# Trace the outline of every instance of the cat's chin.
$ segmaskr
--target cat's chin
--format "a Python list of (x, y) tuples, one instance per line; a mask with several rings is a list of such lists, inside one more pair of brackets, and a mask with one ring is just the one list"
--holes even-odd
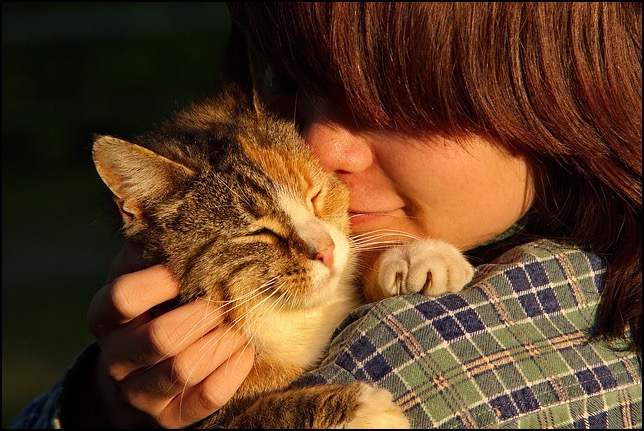
[(324, 267), (322, 264), (316, 263), (310, 272), (310, 287), (308, 292), (300, 298), (302, 308), (311, 308), (323, 306), (343, 298), (352, 298), (355, 288), (351, 283), (352, 279), (351, 275), (353, 266), (349, 257), (344, 255), (341, 263), (337, 261), (333, 268)]

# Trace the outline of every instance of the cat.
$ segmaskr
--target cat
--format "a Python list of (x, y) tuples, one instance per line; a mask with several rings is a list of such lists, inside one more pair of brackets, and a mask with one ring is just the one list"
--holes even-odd
[[(234, 397), (224, 407), (196, 426), (200, 428), (408, 428), (410, 423), (389, 392), (361, 381), (348, 385), (330, 385), (286, 390), (288, 385), (319, 362), (337, 325), (352, 311), (365, 302), (401, 293), (458, 291), (472, 278), (473, 268), (454, 246), (427, 238), (384, 252), (365, 292), (355, 287), (356, 249), (350, 238), (347, 189), (334, 175), (322, 169), (292, 123), (274, 117), (260, 102), (233, 84), (211, 97), (186, 109), (130, 142), (108, 135), (96, 135), (92, 151), (96, 170), (110, 191), (119, 209), (124, 237), (141, 245), (148, 263), (166, 263), (180, 282), (181, 302), (202, 298), (224, 305), (230, 324), (246, 333), (256, 352), (254, 367)], [(420, 262), (410, 266), (412, 256)]]

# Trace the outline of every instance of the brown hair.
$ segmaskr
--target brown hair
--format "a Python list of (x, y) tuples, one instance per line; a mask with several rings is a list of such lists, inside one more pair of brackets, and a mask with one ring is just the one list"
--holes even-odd
[[(473, 133), (487, 136), (510, 151), (522, 153), (531, 160), (536, 182), (536, 196), (525, 232), (509, 241), (531, 237), (548, 237), (604, 256), (609, 263), (596, 324), (596, 336), (603, 339), (624, 338), (641, 356), (642, 280), (641, 192), (642, 148), (641, 3), (558, 2), (450, 3), (317, 2), (233, 3), (228, 4), (235, 23), (242, 27), (264, 59), (305, 94), (322, 97), (356, 121), (357, 126), (409, 133), (435, 133), (451, 137)], [(472, 251), (486, 260), (500, 252), (498, 246)]]

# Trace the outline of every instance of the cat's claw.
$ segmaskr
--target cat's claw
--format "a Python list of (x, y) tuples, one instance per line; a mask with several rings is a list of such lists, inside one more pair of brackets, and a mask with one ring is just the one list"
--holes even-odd
[(410, 429), (409, 420), (398, 405), (393, 402), (391, 393), (387, 390), (373, 387), (367, 384), (363, 384), (358, 400), (359, 405), (354, 415), (349, 421), (342, 425), (342, 428), (355, 429)]
[(409, 244), (393, 248), (386, 251), (383, 256), (378, 277), (379, 286), (389, 296), (402, 294), (421, 293), (434, 296), (447, 292), (458, 292), (473, 278), (474, 270), (472, 266), (457, 248), (450, 244), (432, 239), (425, 239), (415, 241)]

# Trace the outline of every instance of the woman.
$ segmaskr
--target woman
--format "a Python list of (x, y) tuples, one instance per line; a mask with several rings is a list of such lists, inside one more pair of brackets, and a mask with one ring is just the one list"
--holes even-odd
[[(322, 365), (295, 384), (368, 380), (390, 390), (415, 427), (641, 427), (641, 28), (641, 3), (432, 3), (229, 3), (230, 12), (269, 69), (276, 109), (295, 121), (324, 166), (338, 175), (350, 189), (353, 230), (358, 234), (384, 228), (437, 237), (460, 246), (478, 269), (467, 291), (431, 299), (416, 295), (391, 298), (359, 310), (335, 338)], [(172, 368), (188, 363), (202, 342), (223, 330), (216, 315), (204, 338), (195, 336), (193, 344), (158, 366), (149, 339), (209, 306), (198, 302), (165, 313), (154, 306), (171, 299), (179, 292), (167, 270), (158, 266), (142, 270), (126, 250), (114, 266), (119, 278), (99, 291), (89, 307), (89, 322), (98, 342), (83, 354), (56, 388), (35, 402), (16, 425), (189, 426), (227, 402), (252, 366), (252, 353), (236, 347), (214, 353), (193, 382), (171, 381)]]

